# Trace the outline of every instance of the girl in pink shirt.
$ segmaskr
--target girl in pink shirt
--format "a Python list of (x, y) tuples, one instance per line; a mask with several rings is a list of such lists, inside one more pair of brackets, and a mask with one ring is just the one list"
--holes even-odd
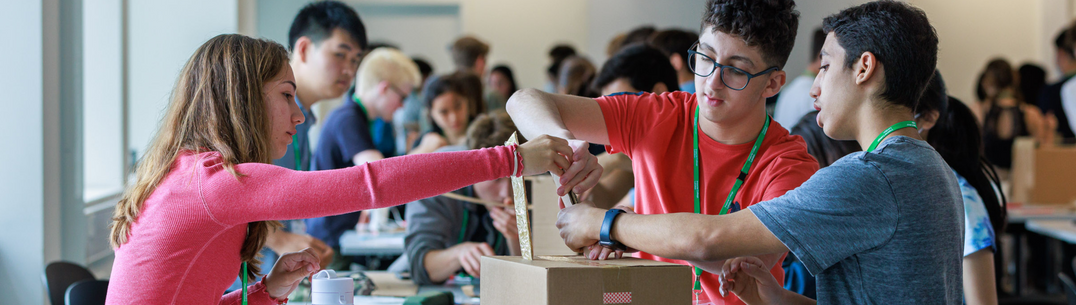
[[(116, 255), (108, 292), (107, 304), (239, 304), (242, 297), (240, 291), (222, 295), (246, 263), (248, 278), (260, 273), (257, 252), (263, 247), (268, 231), (280, 225), (274, 220), (311, 218), (397, 205), (448, 192), (474, 183), (512, 175), (517, 176), (552, 172), (562, 174), (569, 187), (588, 189), (596, 183), (602, 169), (583, 147), (572, 148), (567, 141), (545, 135), (519, 146), (504, 146), (463, 152), (427, 154), (387, 159), (345, 169), (312, 172), (292, 171), (269, 163), (283, 156), (304, 116), (294, 102), (295, 82), (285, 49), (277, 43), (236, 35), (220, 35), (203, 44), (185, 65), (176, 84), (167, 113), (154, 142), (140, 163), (136, 182), (127, 188), (114, 213), (111, 238)], [(249, 304), (281, 304), (302, 278), (320, 269), (318, 259), (308, 250), (283, 255), (264, 279), (248, 287)]]

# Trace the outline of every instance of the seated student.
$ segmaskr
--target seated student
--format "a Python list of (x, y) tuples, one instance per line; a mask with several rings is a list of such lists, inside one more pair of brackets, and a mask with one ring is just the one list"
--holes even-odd
[(456, 71), (466, 71), (474, 73), (479, 76), (484, 75), (486, 66), (487, 57), (490, 50), (490, 46), (484, 42), (472, 36), (465, 36), (455, 40), (450, 49), (450, 54), (455, 65)]
[(782, 89), (782, 91), (777, 100), (774, 111), (774, 119), (783, 126), (790, 130), (805, 115), (814, 110), (814, 98), (811, 97), (809, 92), (815, 77), (819, 71), (820, 63), (820, 52), (826, 36), (821, 28), (816, 28), (812, 36), (812, 41), (810, 57), (811, 61), (808, 64), (805, 71)]
[[(199, 47), (181, 70), (159, 131), (138, 168), (136, 181), (126, 189), (114, 212), (109, 239), (116, 252), (107, 295), (107, 304), (240, 304), (242, 298), (251, 304), (281, 304), (300, 281), (322, 267), (311, 249), (282, 255), (268, 275), (241, 291), (223, 294), (236, 276), (254, 277), (262, 272), (257, 255), (270, 231), (280, 224), (273, 219), (302, 219), (398, 205), (483, 181), (509, 176), (531, 175), (553, 171), (571, 179), (578, 175), (590, 176), (602, 172), (593, 158), (581, 150), (573, 150), (565, 140), (548, 137), (535, 138), (522, 145), (387, 159), (345, 169), (322, 171), (300, 171), (268, 164), (284, 154), (304, 116), (294, 100), (296, 85), (285, 48), (275, 42), (238, 35), (218, 35)], [(580, 184), (570, 183), (566, 187), (590, 188), (585, 178)], [(562, 153), (567, 158), (549, 158)]]
[(984, 70), (981, 84), (986, 97), (980, 103), (981, 113), (983, 113), (983, 141), (985, 157), (1002, 171), (1003, 179), (1008, 179), (1007, 170), (1012, 166), (1012, 147), (1015, 137), (1024, 136), (1031, 136), (1039, 139), (1045, 135), (1041, 130), (1043, 119), (1040, 111), (1033, 105), (1026, 103), (1019, 90), (1017, 78), (1013, 68), (1006, 60), (998, 58), (990, 61)]
[[(633, 94), (647, 92), (658, 94), (677, 89), (677, 73), (662, 50), (646, 44), (639, 43), (622, 49), (605, 62), (591, 85), (591, 90), (605, 96), (616, 94)], [(634, 183), (634, 176), (631, 167), (631, 160), (624, 153), (597, 154), (604, 169), (601, 181), (592, 191), (582, 197), (602, 207), (610, 207), (620, 204), (627, 206), (634, 206), (634, 196), (630, 191)], [(604, 148), (598, 144), (593, 147)]]
[[(1076, 51), (1073, 47), (1073, 39), (1068, 37), (1069, 29), (1065, 28), (1057, 36), (1054, 41), (1055, 63), (1057, 68), (1061, 71), (1062, 77), (1056, 82), (1045, 87), (1038, 97), (1037, 105), (1047, 118), (1051, 115), (1057, 120), (1056, 131), (1060, 136), (1063, 143), (1076, 143), (1076, 138), (1066, 112), (1062, 105), (1061, 98), (1061, 86), (1076, 74)], [(1076, 26), (1074, 22), (1071, 26)], [(1076, 122), (1076, 117), (1074, 117), (1074, 122)]]
[(591, 90), (590, 84), (594, 78), (597, 72), (593, 64), (585, 58), (580, 56), (574, 56), (567, 58), (562, 64), (558, 76), (556, 90), (557, 94), (568, 94), (586, 97), (597, 97), (597, 94)]
[(550, 49), (548, 55), (551, 63), (546, 70), (546, 75), (547, 79), (543, 91), (551, 93), (556, 93), (556, 85), (561, 65), (564, 60), (572, 56), (576, 55), (576, 51), (572, 46), (564, 44), (559, 44)]
[(661, 93), (675, 91), (679, 88), (677, 73), (673, 66), (669, 62), (662, 51), (652, 46), (645, 44), (635, 44), (622, 49), (605, 62), (599, 72), (590, 85), (592, 91), (598, 92), (603, 96), (619, 93), (635, 93), (642, 92)]
[[(658, 214), (692, 212), (715, 215), (738, 211), (755, 204), (781, 195), (805, 182), (817, 168), (817, 163), (807, 153), (802, 141), (768, 119), (764, 109), (764, 99), (777, 93), (784, 82), (785, 72), (781, 71), (793, 47), (798, 20), (793, 1), (753, 1), (709, 0), (701, 23), (700, 40), (689, 61), (695, 73), (696, 93), (674, 92), (659, 94), (628, 94), (592, 99), (522, 90), (510, 99), (508, 108), (521, 132), (528, 137), (549, 134), (599, 144), (608, 144), (612, 152), (622, 152), (631, 158), (635, 176), (648, 178), (635, 180), (637, 201), (634, 210), (641, 214)], [(699, 273), (703, 293), (697, 295), (701, 301), (739, 304), (735, 296), (718, 294), (717, 275)], [(651, 249), (638, 254), (638, 257), (688, 265), (687, 261)], [(774, 252), (766, 258), (775, 278), (783, 278), (783, 270), (779, 263), (785, 254)], [(747, 160), (751, 161), (746, 179), (738, 180)], [(765, 228), (745, 230), (745, 234), (761, 234)], [(621, 210), (633, 211), (629, 206), (619, 206)], [(732, 193), (734, 185), (741, 189)]]
[[(811, 91), (820, 110), (818, 122), (829, 136), (840, 139), (856, 139), (867, 150), (849, 155), (819, 171), (799, 187), (779, 197), (752, 206), (740, 212), (717, 216), (688, 214), (638, 215), (628, 214), (617, 217), (615, 211), (603, 222), (607, 212), (582, 203), (561, 210), (557, 224), (569, 248), (576, 249), (595, 245), (600, 238), (608, 244), (615, 242), (660, 256), (685, 259), (710, 272), (723, 274), (721, 292), (732, 291), (748, 304), (809, 304), (815, 301), (781, 288), (776, 280), (770, 280), (770, 263), (740, 257), (793, 251), (817, 280), (817, 297), (823, 303), (961, 303), (961, 262), (964, 212), (958, 181), (941, 156), (915, 131), (914, 112), (922, 92), (936, 68), (938, 38), (923, 11), (898, 1), (877, 1), (846, 9), (825, 19), (822, 26), (828, 34), (822, 50), (822, 66)], [(758, 281), (744, 275), (743, 269), (778, 289), (758, 289)], [(600, 237), (599, 232), (612, 232)]]
[(964, 103), (949, 96), (947, 111), (937, 122), (934, 127), (921, 132), (954, 171), (959, 182), (965, 214), (965, 230), (963, 248), (963, 283), (964, 299), (966, 304), (997, 304), (999, 275), (1004, 271), (1002, 261), (995, 258), (995, 252), (999, 254), (1000, 246), (997, 233), (1004, 232), (1006, 211), (1005, 196), (994, 191), (1000, 190), (1000, 182), (992, 166), (981, 158), (982, 154), (980, 149), (982, 140), (974, 114)]
[[(420, 79), (418, 68), (411, 59), (396, 49), (381, 46), (365, 56), (359, 67), (354, 87), (344, 97), (343, 103), (331, 112), (326, 119), (322, 128), (318, 148), (315, 152), (313, 167), (316, 171), (345, 168), (395, 156), (395, 137), (392, 122), (394, 113), (402, 107), (402, 103)], [(360, 212), (314, 218), (305, 220), (307, 233), (323, 240), (336, 251), (333, 262), (330, 266), (334, 269), (346, 269), (351, 262), (339, 254), (339, 237), (347, 230), (354, 229), (360, 218)]]
[(457, 73), (432, 77), (426, 85), (423, 94), (425, 106), (428, 110), (431, 123), (431, 129), (422, 134), (414, 144), (409, 154), (419, 154), (432, 152), (445, 146), (462, 144), (465, 137), (465, 131), (471, 120), (469, 109), (473, 104), (467, 94), (467, 90)]
[(519, 89), (514, 77), (512, 70), (506, 65), (496, 65), (491, 71), (488, 76), (487, 83), (490, 89), (486, 96), (487, 112), (491, 112), (499, 110), (503, 111), (507, 98)]
[(618, 44), (609, 52), (611, 56), (625, 47), (638, 43), (647, 43), (652, 36), (657, 32), (656, 28), (652, 25), (642, 25), (624, 33), (622, 38), (614, 39)]
[(408, 144), (418, 138), (420, 132), (429, 128), (429, 123), (425, 118), (421, 94), (424, 85), (432, 74), (433, 67), (425, 60), (418, 58), (412, 57), (421, 75), (421, 80), (405, 100), (402, 107), (394, 114), (393, 122), (397, 139), (396, 144), (397, 150), (395, 155), (404, 155), (408, 153), (411, 147)]
[[(667, 57), (671, 65), (675, 69), (679, 85), (678, 90), (695, 94), (694, 75), (688, 66), (688, 51), (694, 43), (698, 41), (699, 35), (692, 32), (676, 29), (671, 29), (654, 33), (649, 40), (650, 44), (660, 49)], [(669, 91), (678, 91), (670, 86)]]
[[(511, 205), (513, 198), (510, 178), (502, 178), (494, 180), (481, 182), (452, 192), (457, 194), (507, 205), (491, 207), (441, 196), (427, 198), (407, 204), (407, 235), (405, 239), (405, 252), (409, 259), (412, 278), (418, 285), (441, 284), (462, 270), (470, 276), (481, 277), (480, 256), (507, 255), (521, 255), (514, 210)], [(504, 143), (516, 130), (511, 118), (503, 111), (480, 115), (468, 130), (465, 145), (445, 147), (437, 151), (453, 151), (494, 147)]]

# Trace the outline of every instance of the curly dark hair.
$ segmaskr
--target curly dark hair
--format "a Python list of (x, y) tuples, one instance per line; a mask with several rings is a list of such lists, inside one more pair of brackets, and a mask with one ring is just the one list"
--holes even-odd
[(884, 89), (879, 95), (890, 103), (915, 109), (936, 68), (938, 47), (938, 36), (922, 10), (901, 2), (885, 0), (868, 3), (846, 9), (823, 20), (823, 31), (834, 34), (838, 43), (845, 51), (844, 67), (851, 68), (856, 60), (865, 52), (871, 52), (884, 67)]
[(759, 48), (764, 61), (769, 65), (783, 69), (793, 48), (798, 28), (799, 12), (795, 10), (795, 3), (791, 0), (708, 0), (702, 22), (701, 28), (704, 32), (707, 27), (712, 26), (715, 33), (719, 31), (734, 36), (742, 38), (748, 46)]

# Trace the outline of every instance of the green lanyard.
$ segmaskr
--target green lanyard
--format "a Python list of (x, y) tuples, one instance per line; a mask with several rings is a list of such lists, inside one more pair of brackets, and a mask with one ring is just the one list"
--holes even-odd
[[(770, 124), (770, 117), (767, 115), (764, 125), (755, 142), (749, 155), (736, 179), (736, 180), (723, 206), (718, 215), (722, 215), (727, 214), (729, 209), (746, 178), (749, 171), (764, 139)], [(700, 114), (700, 107), (697, 105), (694, 121), (693, 135), (694, 157), (694, 213), (701, 214), (700, 170), (701, 166), (698, 131), (699, 127), (698, 118)], [(702, 269), (695, 266), (695, 275), (694, 290), (701, 290), (701, 279)]]
[[(463, 217), (462, 226), (459, 232), (457, 244), (462, 244), (465, 240), (467, 230), (469, 226), (469, 217), (470, 213), (468, 209), (464, 207), (463, 212)], [(498, 231), (495, 238), (495, 242), (493, 246), (493, 250), (495, 251), (499, 248), (501, 241), (503, 237)], [(458, 275), (462, 277), (470, 278), (472, 276), (461, 271)]]
[(248, 281), (247, 276), (247, 263), (243, 261), (242, 266), (242, 272), (240, 276), (242, 280), (241, 279), (242, 289), (242, 303), (243, 305), (247, 305), (248, 303), (247, 288)]
[(882, 141), (882, 140), (893, 132), (900, 129), (907, 128), (917, 128), (916, 122), (912, 121), (903, 121), (895, 124), (891, 126), (882, 132), (872, 143), (866, 151), (866, 152), (870, 152), (874, 150)]
[(293, 144), (292, 142), (293, 151), (295, 159), (295, 170), (299, 171), (303, 170), (301, 164), (301, 152), (300, 147), (298, 143), (297, 135), (293, 135)]
[(370, 119), (369, 120), (368, 114), (369, 114), (365, 106), (361, 102), (360, 98), (357, 96), (353, 96), (353, 101), (359, 106), (363, 113), (364, 118), (366, 118), (368, 122), (368, 130), (371, 134), (372, 135), (374, 128), (374, 121)]

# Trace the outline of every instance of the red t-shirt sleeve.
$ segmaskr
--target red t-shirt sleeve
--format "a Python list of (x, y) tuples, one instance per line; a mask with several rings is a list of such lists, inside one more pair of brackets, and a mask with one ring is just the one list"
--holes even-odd
[(691, 93), (681, 92), (669, 92), (660, 94), (645, 93), (637, 94), (623, 94), (600, 97), (596, 99), (602, 111), (608, 133), (610, 143), (608, 149), (610, 153), (622, 152), (632, 158), (635, 146), (645, 137), (659, 136), (652, 133), (656, 126), (683, 118), (682, 113), (687, 106), (689, 97), (693, 97)]
[(760, 201), (767, 201), (782, 196), (787, 192), (798, 187), (810, 178), (819, 168), (818, 163), (804, 151), (801, 153), (786, 153), (776, 158), (772, 164), (768, 167), (769, 170), (767, 174), (769, 178), (768, 187), (767, 186)]

